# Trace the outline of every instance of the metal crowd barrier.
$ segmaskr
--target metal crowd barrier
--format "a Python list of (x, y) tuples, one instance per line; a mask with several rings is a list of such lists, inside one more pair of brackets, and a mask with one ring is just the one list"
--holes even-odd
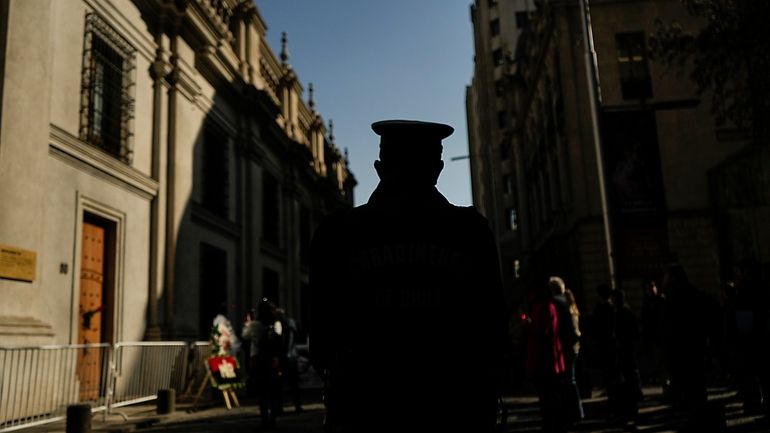
[(15, 348), (0, 348), (0, 432), (11, 431), (64, 419), (67, 405), (76, 402), (86, 402), (91, 404), (94, 411), (106, 409), (107, 382), (111, 345), (107, 344), (89, 344), (85, 345), (50, 346)]
[(174, 383), (174, 389), (176, 389), (178, 398), (182, 400), (192, 399), (196, 390), (194, 388), (206, 379), (207, 372), (204, 362), (211, 355), (212, 347), (208, 342), (195, 342), (190, 344), (187, 359), (187, 368), (185, 376), (178, 382)]
[(76, 403), (89, 403), (93, 412), (104, 411), (105, 416), (114, 408), (156, 399), (159, 389), (175, 389), (180, 396), (195, 383), (199, 383), (205, 374), (203, 360), (210, 354), (211, 348), (207, 342), (121, 342), (113, 345), (107, 344), (70, 345), (15, 348), (0, 348), (0, 432), (12, 431), (65, 419), (67, 406)]
[(114, 349), (114, 365), (112, 369), (114, 380), (111, 389), (113, 393), (109, 399), (109, 408), (125, 406), (155, 399), (159, 389), (170, 389), (174, 377), (180, 376), (184, 378), (187, 356), (187, 344), (183, 342), (133, 342), (129, 343), (116, 343)]

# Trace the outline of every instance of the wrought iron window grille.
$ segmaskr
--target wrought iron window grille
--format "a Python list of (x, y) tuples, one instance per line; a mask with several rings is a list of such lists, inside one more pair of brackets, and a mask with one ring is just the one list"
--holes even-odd
[(97, 147), (128, 164), (132, 162), (133, 151), (131, 143), (132, 133), (131, 129), (134, 113), (134, 59), (136, 50), (113, 28), (94, 12), (86, 13), (81, 88), (80, 129), (80, 139)]

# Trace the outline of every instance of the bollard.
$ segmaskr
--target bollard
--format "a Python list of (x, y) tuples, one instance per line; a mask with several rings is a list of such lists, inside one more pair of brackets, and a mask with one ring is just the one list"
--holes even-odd
[(91, 422), (91, 406), (88, 404), (75, 404), (67, 407), (66, 424), (66, 433), (91, 433), (92, 429)]
[(169, 414), (175, 412), (175, 389), (162, 389), (158, 390), (157, 403), (157, 414)]

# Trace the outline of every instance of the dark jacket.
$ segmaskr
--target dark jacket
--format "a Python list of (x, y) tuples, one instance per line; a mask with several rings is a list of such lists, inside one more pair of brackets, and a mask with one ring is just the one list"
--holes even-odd
[(328, 400), (341, 423), (371, 431), (371, 419), (382, 420), (382, 429), (403, 427), (403, 420), (416, 427), (450, 419), (462, 426), (483, 429), (481, 422), (494, 421), (505, 335), (503, 300), (496, 247), (486, 220), (474, 209), (453, 206), (434, 188), (406, 194), (390, 190), (380, 184), (366, 205), (329, 216), (317, 229), (311, 247), (311, 278), (312, 304), (310, 339), (311, 359), (316, 369), (327, 373)]

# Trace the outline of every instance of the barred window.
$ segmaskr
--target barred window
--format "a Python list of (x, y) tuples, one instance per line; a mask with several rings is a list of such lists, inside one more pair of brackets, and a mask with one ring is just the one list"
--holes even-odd
[(110, 26), (95, 13), (86, 14), (81, 93), (80, 138), (125, 162), (130, 164), (132, 158), (130, 122), (133, 118), (134, 100), (132, 94), (133, 90), (134, 48)]

